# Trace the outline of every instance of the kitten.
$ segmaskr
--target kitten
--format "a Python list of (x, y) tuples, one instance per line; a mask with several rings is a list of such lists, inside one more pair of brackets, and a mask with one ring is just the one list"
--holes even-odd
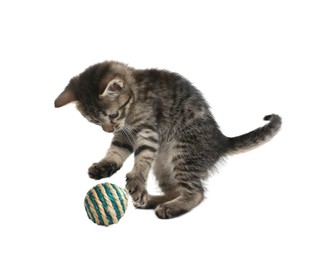
[[(118, 62), (111, 61), (97, 64), (88, 68), (79, 75), (71, 79), (68, 85), (55, 101), (55, 107), (61, 107), (71, 102), (76, 102), (77, 108), (86, 119), (102, 127), (104, 131), (114, 133), (110, 148), (103, 159), (89, 168), (88, 173), (91, 178), (98, 179), (109, 177), (119, 170), (130, 154), (134, 153), (135, 162), (132, 170), (126, 175), (126, 186), (137, 208), (155, 209), (156, 215), (160, 218), (171, 218), (176, 217), (189, 211), (200, 203), (204, 197), (204, 188), (203, 183), (217, 162), (227, 155), (243, 151), (257, 146), (273, 137), (279, 130), (281, 126), (281, 118), (274, 114), (263, 117), (267, 124), (241, 136), (230, 138), (222, 134), (210, 111), (207, 103), (201, 94), (189, 81), (178, 74), (163, 70), (150, 69), (146, 70), (138, 70)], [(164, 194), (155, 196), (148, 194), (146, 187), (146, 183), (149, 171), (152, 167), (159, 186)]]

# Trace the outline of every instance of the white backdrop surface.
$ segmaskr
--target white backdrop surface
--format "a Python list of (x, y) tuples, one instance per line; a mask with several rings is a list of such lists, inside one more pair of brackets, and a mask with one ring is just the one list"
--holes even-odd
[[(0, 42), (1, 134), (0, 217), (1, 259), (262, 259), (327, 259), (327, 212), (326, 126), (327, 40), (327, 10), (324, 1), (169, 1), (1, 1), (0, 6)], [(87, 167), (103, 157), (112, 137), (82, 118), (72, 104), (60, 109), (54, 109), (53, 101), (72, 77), (94, 63), (111, 59), (121, 61), (137, 68), (149, 68), (153, 67), (175, 71), (185, 76), (199, 88), (207, 99), (223, 132), (229, 136), (242, 134), (263, 124), (262, 117), (267, 114), (278, 113), (283, 117), (283, 130), (269, 143), (255, 150), (228, 158), (219, 168), (219, 172), (208, 180), (206, 198), (202, 204), (187, 215), (171, 220), (159, 220), (152, 211), (136, 210), (130, 201), (126, 214), (117, 225), (106, 228), (95, 225), (87, 218), (83, 205), (85, 193), (97, 183), (87, 177)], [(124, 187), (125, 175), (134, 164), (131, 157), (123, 168), (108, 181)], [(154, 179), (149, 178), (149, 190), (158, 191)]]

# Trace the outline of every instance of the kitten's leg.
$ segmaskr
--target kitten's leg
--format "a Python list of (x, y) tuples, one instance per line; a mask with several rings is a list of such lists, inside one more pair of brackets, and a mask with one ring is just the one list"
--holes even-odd
[(152, 195), (148, 194), (148, 197), (146, 203), (140, 208), (147, 209), (155, 209), (158, 205), (171, 200), (177, 197), (178, 195), (176, 192), (176, 184), (173, 178), (172, 179), (173, 175), (172, 172), (169, 168), (165, 166), (165, 163), (167, 159), (160, 153), (158, 153), (154, 164), (153, 171), (156, 178), (159, 186), (161, 189), (163, 193), (162, 195)]
[(160, 218), (164, 219), (173, 218), (179, 216), (188, 212), (199, 204), (203, 200), (204, 196), (204, 191), (201, 180), (196, 177), (196, 173), (192, 174), (188, 172), (178, 172), (175, 176), (176, 184), (177, 184), (175, 192), (178, 196), (171, 200), (158, 205), (155, 210), (156, 215)]
[(127, 140), (126, 136), (119, 132), (114, 134), (114, 136), (109, 149), (105, 157), (99, 162), (94, 164), (90, 167), (88, 171), (89, 177), (97, 180), (103, 178), (112, 176), (113, 174), (121, 168), (124, 162), (133, 151), (133, 147), (130, 142), (129, 137)]
[(156, 215), (160, 218), (172, 218), (183, 214), (189, 211), (198, 205), (204, 199), (204, 189), (202, 183), (202, 179), (205, 179), (208, 175), (202, 164), (202, 160), (198, 159), (197, 152), (193, 149), (184, 145), (181, 145), (182, 148), (172, 148), (170, 153), (165, 161), (170, 162), (171, 170), (169, 178), (163, 176), (161, 186), (165, 188), (166, 187), (170, 189), (168, 194), (174, 194), (173, 198), (158, 205), (155, 210)]
[(204, 198), (204, 194), (203, 181), (209, 176), (208, 171), (212, 165), (212, 161), (206, 161), (207, 159), (205, 152), (205, 145), (201, 148), (201, 140), (194, 140), (195, 136), (183, 135), (183, 141), (172, 141), (168, 150), (167, 158), (168, 165), (170, 165), (175, 186), (175, 192), (178, 196), (171, 200), (158, 205), (155, 210), (156, 215), (160, 218), (172, 218), (183, 214), (191, 210), (199, 204)]
[(158, 135), (153, 129), (145, 128), (138, 132), (137, 134), (135, 150), (134, 154), (135, 158), (134, 166), (131, 172), (127, 174), (126, 179), (126, 187), (133, 200), (134, 205), (137, 207), (141, 207), (147, 202), (148, 196), (146, 189), (146, 184), (147, 178), (153, 162), (156, 156), (157, 151), (159, 146), (158, 141)]

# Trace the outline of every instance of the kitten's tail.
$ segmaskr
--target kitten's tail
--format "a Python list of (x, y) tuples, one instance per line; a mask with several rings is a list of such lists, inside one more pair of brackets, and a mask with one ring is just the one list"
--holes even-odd
[(228, 149), (227, 154), (233, 154), (243, 152), (256, 147), (262, 144), (267, 142), (277, 134), (280, 129), (282, 124), (282, 120), (280, 116), (275, 114), (265, 116), (263, 119), (270, 122), (267, 124), (252, 131), (242, 135), (232, 138), (228, 138)]

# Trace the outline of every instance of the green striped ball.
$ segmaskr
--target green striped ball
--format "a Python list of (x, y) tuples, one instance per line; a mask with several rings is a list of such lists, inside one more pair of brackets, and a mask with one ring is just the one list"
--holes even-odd
[(118, 223), (121, 217), (123, 217), (127, 207), (128, 203), (128, 194), (126, 190), (119, 187), (113, 184), (107, 183), (103, 183), (95, 186), (87, 192), (84, 202), (84, 205), (88, 216), (93, 222), (99, 225), (106, 226)]

